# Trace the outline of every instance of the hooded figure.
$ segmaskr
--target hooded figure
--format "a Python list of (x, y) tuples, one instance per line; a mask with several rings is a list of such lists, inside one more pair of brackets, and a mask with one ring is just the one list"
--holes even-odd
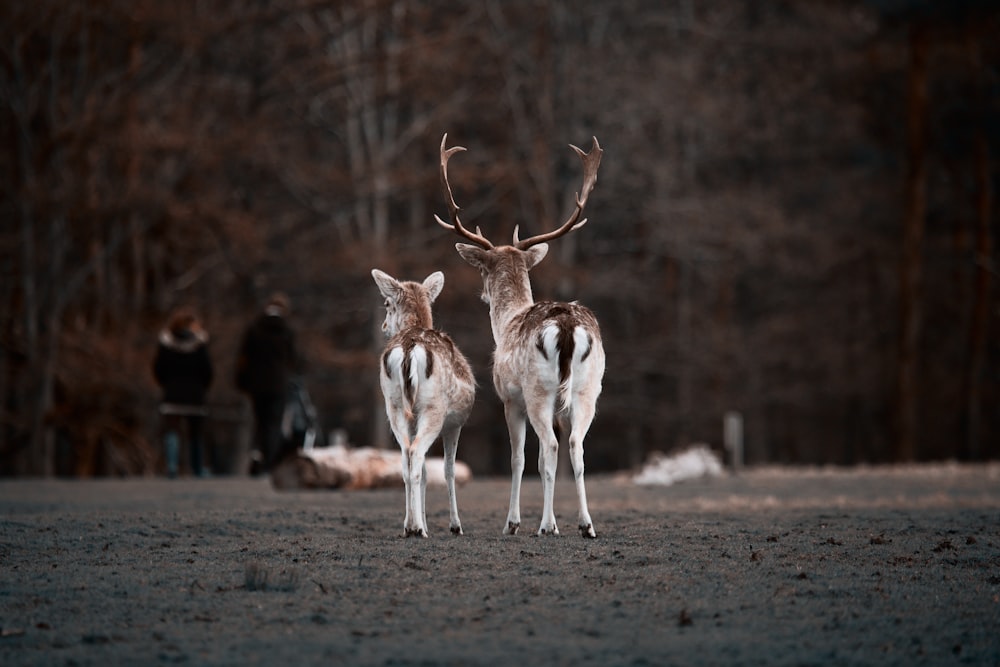
[(289, 386), (297, 373), (299, 365), (294, 333), (288, 323), (289, 301), (283, 293), (275, 293), (269, 300), (264, 310), (250, 325), (244, 334), (236, 364), (236, 386), (250, 397), (253, 405), (255, 424), (254, 450), (251, 455), (251, 474), (267, 473), (284, 455), (282, 423)]
[(160, 332), (157, 351), (153, 365), (153, 373), (163, 392), (160, 410), (162, 417), (165, 456), (168, 476), (174, 477), (178, 474), (180, 459), (180, 441), (186, 426), (189, 448), (191, 473), (201, 476), (205, 474), (203, 443), (204, 418), (206, 413), (204, 406), (205, 398), (213, 379), (213, 369), (208, 350), (209, 336), (191, 310), (183, 307), (172, 314), (166, 327)]

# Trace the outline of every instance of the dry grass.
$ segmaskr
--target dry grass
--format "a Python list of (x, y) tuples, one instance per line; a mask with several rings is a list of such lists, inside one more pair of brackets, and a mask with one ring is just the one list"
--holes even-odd
[(295, 570), (282, 570), (276, 573), (274, 569), (263, 564), (258, 561), (250, 561), (245, 565), (244, 584), (247, 591), (266, 591), (293, 592), (297, 588), (299, 576)]

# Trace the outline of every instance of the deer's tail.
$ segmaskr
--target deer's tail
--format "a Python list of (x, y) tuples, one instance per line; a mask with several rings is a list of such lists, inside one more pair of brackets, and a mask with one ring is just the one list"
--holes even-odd
[(385, 375), (393, 380), (398, 385), (402, 399), (405, 416), (407, 420), (412, 420), (414, 416), (414, 406), (422, 380), (430, 374), (430, 365), (429, 352), (421, 345), (414, 345), (408, 349), (403, 346), (398, 346), (385, 353), (383, 361)]
[(402, 385), (406, 418), (411, 421), (413, 417), (413, 408), (420, 385), (425, 377), (429, 377), (429, 353), (423, 345), (414, 345), (403, 358), (403, 366), (399, 378)]
[(555, 359), (558, 364), (558, 374), (559, 380), (557, 412), (564, 412), (570, 409), (572, 402), (574, 365), (589, 355), (591, 343), (590, 336), (580, 327), (565, 319), (560, 318), (551, 322), (543, 331), (537, 346), (546, 359)]

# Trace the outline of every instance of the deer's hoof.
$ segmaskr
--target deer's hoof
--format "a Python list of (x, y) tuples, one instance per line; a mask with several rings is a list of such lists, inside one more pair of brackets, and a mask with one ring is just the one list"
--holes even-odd
[(453, 526), (449, 529), (453, 535), (464, 535), (463, 531), (460, 525), (456, 525), (458, 526)]
[(405, 537), (416, 537), (427, 538), (428, 535), (425, 529), (419, 528), (407, 528), (405, 531)]
[(538, 530), (538, 536), (557, 536), (560, 534), (557, 526), (554, 525), (548, 528), (543, 527)]
[(504, 534), (511, 535), (516, 535), (521, 523), (509, 522), (503, 532)]
[(596, 533), (593, 528), (592, 524), (578, 526), (582, 536), (583, 537), (589, 539), (593, 539), (597, 537)]

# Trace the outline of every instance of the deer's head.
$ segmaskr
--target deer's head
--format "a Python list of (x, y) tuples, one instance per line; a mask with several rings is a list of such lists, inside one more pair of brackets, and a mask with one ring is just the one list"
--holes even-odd
[(392, 337), (402, 330), (412, 327), (432, 328), (432, 316), (431, 305), (441, 292), (444, 284), (444, 275), (439, 271), (432, 273), (421, 283), (397, 280), (388, 274), (374, 268), (371, 273), (385, 301), (386, 316), (381, 328), (387, 337)]

